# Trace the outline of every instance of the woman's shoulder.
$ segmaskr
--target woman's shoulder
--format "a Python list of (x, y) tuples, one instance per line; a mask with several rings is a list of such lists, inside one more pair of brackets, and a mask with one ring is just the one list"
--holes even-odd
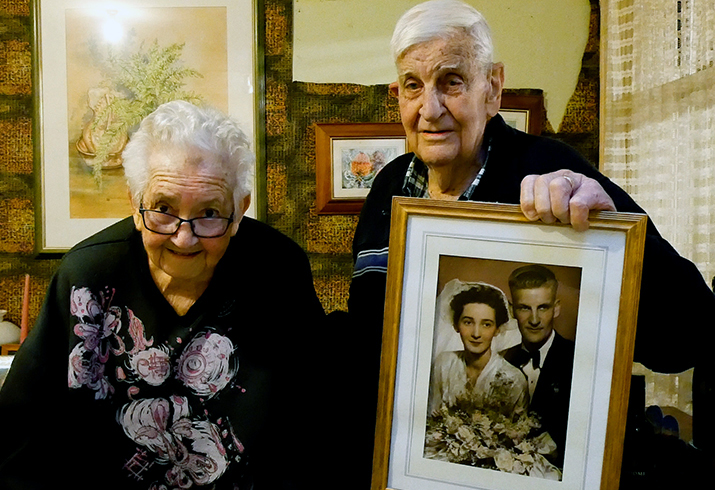
[(83, 240), (70, 249), (63, 257), (60, 269), (68, 269), (74, 271), (93, 270), (100, 266), (105, 271), (112, 268), (112, 264), (119, 264), (126, 260), (133, 246), (141, 246), (140, 234), (136, 231), (132, 217), (127, 217), (89, 237)]

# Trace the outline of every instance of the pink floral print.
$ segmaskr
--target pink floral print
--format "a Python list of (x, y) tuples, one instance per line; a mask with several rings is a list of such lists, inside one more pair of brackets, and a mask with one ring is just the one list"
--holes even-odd
[(214, 333), (206, 333), (205, 335), (194, 338), (186, 347), (178, 360), (177, 377), (196, 394), (203, 397), (211, 397), (224, 388), (234, 376), (237, 366), (231, 367), (230, 358), (234, 350), (233, 344), (227, 337)]
[(124, 406), (120, 411), (118, 418), (120, 424), (129, 438), (155, 454), (157, 463), (169, 466), (164, 476), (167, 484), (180, 488), (189, 488), (195, 484), (204, 485), (213, 482), (225, 472), (229, 463), (217, 426), (206, 420), (192, 419), (187, 400), (182, 397), (174, 396), (170, 400), (159, 398), (134, 401)]

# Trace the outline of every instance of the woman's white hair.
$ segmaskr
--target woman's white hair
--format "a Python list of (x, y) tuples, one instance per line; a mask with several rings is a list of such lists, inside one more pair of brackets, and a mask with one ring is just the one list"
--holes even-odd
[(391, 49), (395, 64), (407, 50), (418, 44), (436, 39), (445, 38), (460, 34), (467, 34), (473, 41), (474, 54), (477, 65), (482, 73), (488, 73), (493, 63), (493, 44), (491, 36), (491, 31), (483, 15), (473, 7), (458, 0), (431, 0), (417, 5), (406, 12), (398, 21), (395, 27), (391, 41)]
[[(149, 164), (149, 159), (153, 151), (168, 146), (176, 146), (188, 149), (193, 148), (208, 152), (216, 156), (220, 166), (216, 170), (225, 174), (229, 185), (233, 190), (234, 209), (236, 213), (243, 211), (240, 206), (246, 196), (250, 195), (255, 157), (250, 148), (250, 142), (234, 120), (217, 110), (207, 106), (199, 107), (188, 102), (176, 100), (162, 104), (142, 121), (138, 129), (131, 137), (122, 154), (124, 171), (134, 204), (139, 205), (150, 179), (151, 171)], [(177, 172), (187, 162), (175, 162)]]

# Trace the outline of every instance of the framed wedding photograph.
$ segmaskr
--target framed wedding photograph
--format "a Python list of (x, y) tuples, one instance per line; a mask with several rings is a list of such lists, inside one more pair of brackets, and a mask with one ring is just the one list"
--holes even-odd
[(395, 158), (407, 152), (407, 143), (402, 123), (318, 123), (316, 127), (316, 204), (317, 214), (358, 214), (376, 176), (385, 165)]
[(517, 205), (429, 200), (398, 197), (393, 200), (379, 397), (371, 490), (607, 490), (618, 488), (632, 363), (646, 225), (646, 215), (609, 212), (591, 213), (589, 231), (576, 233), (569, 225), (527, 221)]
[(501, 107), (499, 113), (504, 119), (507, 124), (519, 130), (532, 134), (540, 135), (544, 118), (544, 99), (542, 94), (526, 94), (522, 95), (503, 93), (502, 98)]
[[(36, 245), (38, 253), (63, 253), (83, 239), (130, 214), (130, 205), (122, 167), (121, 152), (141, 120), (163, 102), (178, 99), (212, 106), (234, 117), (257, 149), (262, 106), (259, 99), (263, 92), (258, 74), (255, 0), (32, 0), (34, 22), (33, 69), (35, 93), (35, 160), (38, 166), (37, 178)], [(258, 204), (254, 202), (247, 213), (255, 217)], [(262, 199), (254, 194), (254, 201)]]

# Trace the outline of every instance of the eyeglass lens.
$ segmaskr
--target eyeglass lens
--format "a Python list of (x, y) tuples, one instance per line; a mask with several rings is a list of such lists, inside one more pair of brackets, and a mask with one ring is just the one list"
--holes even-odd
[(144, 210), (143, 213), (145, 225), (149, 230), (157, 233), (170, 235), (176, 233), (183, 222), (189, 222), (193, 232), (197, 237), (208, 238), (224, 235), (232, 219), (228, 218), (222, 218), (202, 217), (185, 220), (175, 216), (157, 211), (148, 210)]

